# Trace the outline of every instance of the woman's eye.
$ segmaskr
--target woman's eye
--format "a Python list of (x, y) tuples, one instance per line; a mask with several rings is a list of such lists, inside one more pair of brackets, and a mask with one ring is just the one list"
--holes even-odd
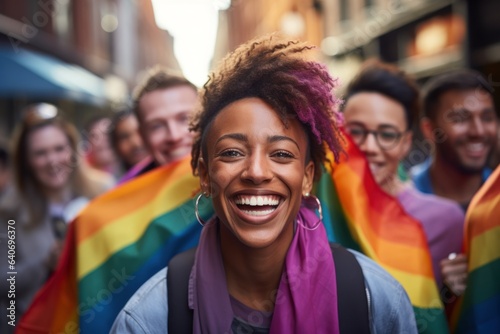
[(363, 136), (364, 134), (364, 130), (362, 129), (361, 129), (352, 128), (348, 129), (348, 132), (353, 136)]
[(292, 158), (294, 157), (293, 154), (290, 153), (285, 151), (279, 151), (275, 153), (274, 152), (273, 156), (279, 158)]
[(380, 135), (383, 139), (390, 140), (396, 139), (398, 137), (398, 133), (390, 132), (380, 132)]
[(220, 156), (225, 157), (237, 157), (241, 156), (241, 153), (239, 151), (235, 150), (226, 150), (221, 153)]
[(64, 152), (66, 148), (66, 146), (62, 145), (61, 146), (57, 146), (55, 149), (56, 152), (61, 153), (59, 152)]

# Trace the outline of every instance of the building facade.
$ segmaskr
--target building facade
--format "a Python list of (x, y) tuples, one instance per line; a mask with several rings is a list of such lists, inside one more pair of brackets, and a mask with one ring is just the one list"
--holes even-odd
[(285, 36), (296, 39), (307, 41), (315, 45), (319, 45), (323, 37), (324, 26), (323, 28), (322, 3), (318, 0), (278, 0), (274, 1), (256, 0), (249, 1), (241, 0), (233, 0), (230, 7), (219, 14), (219, 28), (217, 42), (215, 49), (214, 59), (214, 63), (220, 60), (224, 55), (233, 50), (239, 45), (257, 36), (275, 32), (280, 32)]
[(0, 85), (0, 137), (8, 135), (11, 127), (18, 119), (18, 111), (25, 105), (32, 102), (43, 101), (54, 103), (66, 111), (69, 118), (79, 125), (94, 114), (128, 102), (130, 90), (136, 83), (138, 74), (146, 68), (159, 64), (179, 71), (179, 66), (173, 54), (173, 39), (166, 31), (157, 28), (151, 0), (88, 0), (84, 1), (68, 0), (5, 0), (0, 2), (0, 67), (5, 76)]
[(320, 47), (323, 61), (328, 65), (334, 75), (340, 77), (342, 82), (348, 82), (356, 72), (363, 61), (369, 58), (378, 58), (397, 65), (413, 75), (422, 83), (432, 76), (456, 68), (470, 67), (479, 70), (495, 82), (500, 81), (500, 23), (495, 14), (500, 12), (500, 2), (492, 0), (301, 0), (252, 1), (233, 0), (230, 8), (221, 15), (218, 43), (214, 60), (218, 60), (241, 43), (255, 36), (275, 31), (281, 31), (286, 35), (308, 41)]

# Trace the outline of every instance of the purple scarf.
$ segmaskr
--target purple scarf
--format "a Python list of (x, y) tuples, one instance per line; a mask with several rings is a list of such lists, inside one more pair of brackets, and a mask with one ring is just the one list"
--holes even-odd
[[(336, 274), (332, 255), (323, 224), (313, 231), (306, 230), (297, 224), (295, 230), (295, 234), (285, 259), (285, 264), (278, 290), (269, 333), (339, 333), (336, 282)], [(218, 219), (212, 219), (203, 229), (189, 283), (189, 307), (194, 310), (193, 325), (193, 333), (231, 333), (231, 326), (234, 316), (227, 287), (217, 231)], [(311, 210), (301, 207), (297, 219), (299, 223), (308, 226), (314, 225), (318, 218)]]

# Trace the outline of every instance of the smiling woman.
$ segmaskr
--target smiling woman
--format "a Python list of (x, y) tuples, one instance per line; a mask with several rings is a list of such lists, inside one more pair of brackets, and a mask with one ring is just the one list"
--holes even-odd
[[(13, 141), (13, 166), (15, 191), (13, 196), (3, 197), (0, 203), (0, 219), (3, 223), (12, 218), (16, 221), (16, 267), (17, 271), (16, 316), (20, 318), (29, 305), (36, 292), (50, 276), (56, 266), (63, 243), (67, 224), (89, 199), (103, 192), (110, 184), (103, 180), (111, 180), (99, 172), (85, 168), (77, 152), (79, 141), (77, 130), (69, 123), (63, 120), (58, 109), (50, 104), (42, 103), (28, 106), (24, 111), (23, 119), (17, 127)], [(7, 252), (0, 251), (0, 263), (1, 275), (14, 270), (7, 270)], [(4, 276), (1, 276), (0, 290), (0, 305), (4, 305), (7, 295)], [(6, 240), (0, 239), (0, 244), (6, 244)], [(13, 328), (0, 331), (9, 333)]]
[[(320, 174), (329, 149), (336, 159), (341, 152), (338, 125), (338, 101), (330, 94), (335, 83), (322, 64), (305, 60), (302, 55), (312, 46), (295, 41), (287, 41), (271, 35), (248, 42), (226, 57), (204, 87), (201, 111), (193, 119), (192, 128), (196, 134), (192, 154), (192, 171), (200, 176), (202, 194), (211, 198), (216, 216), (207, 222), (199, 221), (204, 227), (194, 259), (188, 257), (189, 253), (182, 254), (170, 261), (167, 277), (164, 269), (153, 277), (133, 296), (115, 321), (112, 333), (163, 333), (168, 332), (219, 333), (330, 333), (400, 332), (403, 328), (412, 334), (416, 329), (412, 308), (402, 287), (388, 274), (364, 256), (347, 252), (348, 261), (358, 267), (361, 286), (360, 298), (351, 298), (356, 310), (369, 310), (357, 321), (343, 321), (337, 282), (347, 279), (346, 292), (352, 296), (356, 289), (349, 282), (350, 272), (342, 270), (337, 253), (333, 256), (320, 215), (316, 214), (318, 200), (310, 194), (314, 181)], [(174, 280), (180, 270), (178, 263), (189, 269), (184, 281)], [(348, 331), (347, 322), (361, 324), (362, 330)], [(184, 297), (175, 299), (176, 290), (186, 289)]]

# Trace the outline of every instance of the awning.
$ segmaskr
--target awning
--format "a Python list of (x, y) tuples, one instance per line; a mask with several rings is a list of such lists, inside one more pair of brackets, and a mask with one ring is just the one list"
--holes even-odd
[(4, 48), (0, 48), (0, 97), (10, 97), (49, 98), (66, 99), (86, 103), (101, 105), (105, 103), (106, 99), (105, 95), (104, 80), (85, 69), (76, 65), (71, 65), (53, 57), (22, 49)]

